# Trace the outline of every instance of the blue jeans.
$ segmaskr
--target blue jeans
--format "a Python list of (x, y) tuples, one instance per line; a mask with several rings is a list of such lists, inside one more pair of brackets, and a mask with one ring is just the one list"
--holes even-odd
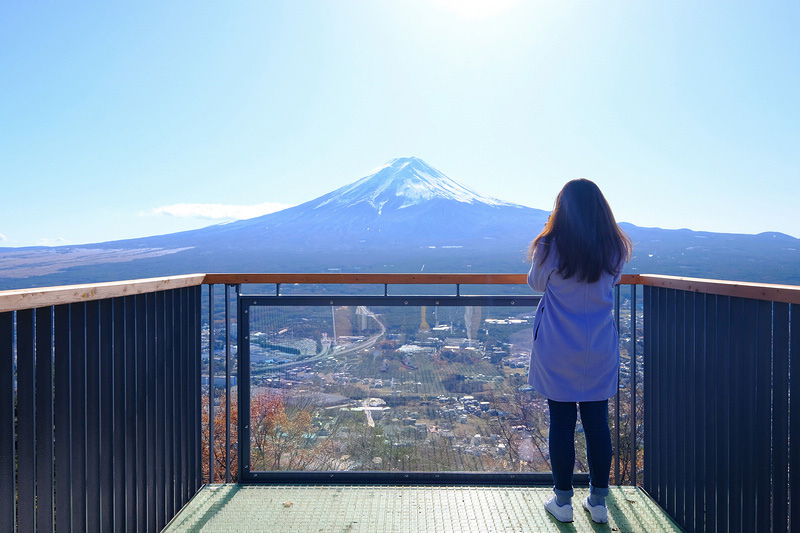
[(549, 449), (552, 472), (556, 493), (572, 498), (573, 471), (575, 460), (575, 434), (578, 406), (580, 409), (581, 419), (587, 443), (587, 457), (589, 465), (591, 492), (604, 496), (608, 494), (608, 485), (613, 452), (608, 420), (608, 400), (588, 402), (559, 402), (548, 399), (550, 415)]

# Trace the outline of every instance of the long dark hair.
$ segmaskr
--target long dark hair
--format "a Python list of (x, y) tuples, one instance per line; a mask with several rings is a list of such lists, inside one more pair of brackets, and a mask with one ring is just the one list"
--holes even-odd
[(540, 243), (544, 244), (543, 253), (536, 259), (541, 265), (555, 246), (559, 259), (558, 273), (565, 278), (577, 277), (578, 281), (584, 281), (591, 283), (598, 281), (602, 273), (616, 274), (624, 262), (630, 259), (632, 251), (632, 244), (630, 239), (617, 224), (610, 207), (597, 185), (588, 179), (575, 179), (566, 184), (557, 197), (554, 208), (543, 230), (533, 241), (528, 252), (528, 261), (532, 260), (533, 252)]

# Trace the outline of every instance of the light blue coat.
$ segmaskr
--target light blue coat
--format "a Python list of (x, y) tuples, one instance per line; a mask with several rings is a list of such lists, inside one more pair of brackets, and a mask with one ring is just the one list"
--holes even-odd
[(558, 272), (558, 256), (555, 249), (551, 250), (544, 264), (540, 265), (538, 259), (545, 245), (540, 243), (534, 253), (527, 283), (535, 290), (544, 293), (536, 312), (534, 321), (533, 344), (528, 382), (537, 391), (552, 400), (568, 402), (599, 401), (611, 398), (618, 389), (619, 345), (618, 333), (612, 313), (614, 300), (613, 289), (620, 279), (621, 271), (615, 275), (604, 273), (596, 283), (579, 282), (576, 278), (564, 279)]

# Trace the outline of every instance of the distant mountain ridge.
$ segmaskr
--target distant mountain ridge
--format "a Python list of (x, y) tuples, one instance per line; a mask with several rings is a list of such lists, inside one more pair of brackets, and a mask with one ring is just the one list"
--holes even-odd
[[(0, 289), (116, 280), (200, 272), (520, 272), (528, 271), (524, 253), (531, 239), (540, 231), (550, 213), (478, 194), (416, 157), (394, 159), (364, 178), (292, 208), (258, 217), (179, 233), (89, 245), (48, 248), (0, 248)], [(635, 255), (626, 271), (763, 282), (800, 284), (800, 240), (781, 234), (740, 235), (640, 227), (623, 222), (635, 245)]]

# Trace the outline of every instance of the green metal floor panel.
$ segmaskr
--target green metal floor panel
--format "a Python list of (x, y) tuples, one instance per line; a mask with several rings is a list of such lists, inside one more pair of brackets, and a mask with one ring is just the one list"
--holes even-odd
[(639, 489), (632, 487), (612, 487), (607, 501), (609, 524), (594, 524), (580, 503), (588, 494), (588, 488), (576, 488), (574, 500), (574, 523), (560, 524), (543, 509), (544, 502), (552, 493), (550, 488), (540, 487), (410, 486), (302, 485), (206, 485), (166, 528), (167, 532), (199, 531), (206, 532), (237, 532), (248, 531), (352, 533), (403, 532), (518, 532), (557, 531), (672, 532), (681, 530), (662, 510)]

